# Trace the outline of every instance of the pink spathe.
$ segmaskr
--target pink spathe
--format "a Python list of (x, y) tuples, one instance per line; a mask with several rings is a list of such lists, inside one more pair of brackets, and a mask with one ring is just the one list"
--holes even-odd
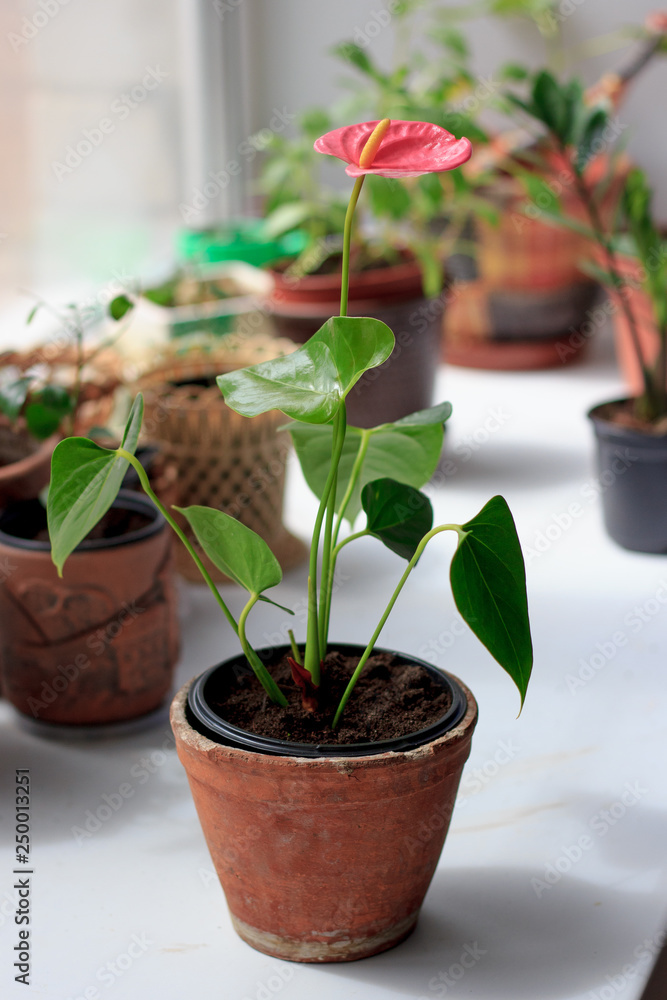
[(472, 145), (466, 137), (458, 139), (446, 130), (434, 124), (415, 121), (392, 120), (370, 166), (366, 167), (359, 166), (360, 157), (366, 143), (379, 121), (371, 121), (342, 127), (328, 133), (316, 140), (314, 147), (319, 152), (337, 157), (347, 162), (346, 173), (354, 177), (371, 174), (395, 178), (412, 177), (427, 173), (451, 170), (466, 162), (472, 154)]

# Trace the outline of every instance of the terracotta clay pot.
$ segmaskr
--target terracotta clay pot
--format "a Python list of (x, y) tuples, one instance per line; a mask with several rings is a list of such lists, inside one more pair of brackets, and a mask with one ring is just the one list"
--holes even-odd
[(160, 706), (170, 691), (179, 644), (171, 559), (171, 538), (163, 518), (147, 499), (122, 491), (107, 517), (120, 519), (116, 537), (86, 539), (68, 559), (61, 580), (51, 560), (49, 541), (34, 537), (46, 527), (45, 511), (38, 501), (26, 501), (5, 511), (0, 518), (0, 649), (4, 695), (20, 713), (33, 719), (72, 727), (113, 723), (141, 717)]
[[(349, 302), (379, 299), (385, 302), (410, 300), (422, 297), (422, 273), (417, 261), (406, 259), (397, 264), (350, 273), (348, 298)], [(340, 302), (341, 286), (341, 274), (307, 275), (296, 278), (291, 277), (288, 272), (271, 271), (274, 287), (269, 299), (270, 306), (279, 310), (288, 303), (299, 304), (309, 303), (320, 304), (327, 302), (337, 306)]]
[[(423, 296), (421, 270), (413, 260), (398, 265), (352, 274), (350, 280), (348, 316), (372, 316), (387, 324), (396, 337), (396, 345), (389, 359), (382, 365), (364, 374), (347, 398), (347, 415), (349, 425), (365, 428), (396, 420), (432, 404), (435, 374), (439, 358), (444, 298), (427, 299)], [(339, 309), (341, 275), (309, 275), (291, 282), (283, 275), (275, 273), (276, 287), (266, 303), (279, 335), (304, 344)]]
[[(497, 227), (478, 217), (471, 237), (476, 241), (476, 256), (463, 280), (457, 281), (449, 297), (445, 314), (443, 352), (446, 361), (455, 365), (492, 369), (527, 370), (557, 366), (578, 360), (582, 356), (580, 328), (598, 299), (598, 287), (581, 272), (580, 261), (592, 252), (587, 239), (566, 228), (557, 228), (541, 220), (537, 205), (534, 216), (525, 215), (526, 194), (519, 180), (500, 174), (486, 195), (500, 213)], [(553, 155), (554, 182), (559, 185), (565, 213), (586, 223), (585, 213), (573, 189), (568, 163)], [(604, 222), (610, 222), (630, 164), (621, 157), (600, 209)], [(607, 157), (597, 157), (586, 172), (589, 184), (602, 181), (609, 164)]]
[(0, 416), (0, 508), (19, 500), (36, 498), (49, 481), (51, 456), (59, 437), (55, 435), (42, 442), (35, 439), (22, 427), (14, 427), (5, 416)]
[[(476, 702), (468, 689), (454, 678), (464, 695), (461, 718), (448, 732), (407, 751), (345, 755), (345, 747), (336, 747), (337, 756), (299, 757), (257, 752), (215, 742), (195, 729), (187, 702), (190, 683), (180, 690), (172, 705), (171, 719), (179, 757), (186, 770), (199, 818), (226, 897), (235, 929), (254, 948), (279, 958), (303, 962), (343, 962), (367, 957), (395, 946), (412, 932), (442, 849), (477, 716)], [(428, 836), (417, 836), (421, 829), (428, 829)]]

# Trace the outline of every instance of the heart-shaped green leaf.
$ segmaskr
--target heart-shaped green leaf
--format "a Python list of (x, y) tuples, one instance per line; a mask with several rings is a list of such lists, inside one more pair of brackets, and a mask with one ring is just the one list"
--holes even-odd
[(450, 577), (453, 594), (459, 612), (475, 634), (512, 678), (519, 690), (523, 704), (532, 667), (533, 655), (528, 613), (524, 562), (512, 515), (504, 498), (496, 496), (487, 503), (477, 516), (461, 527), (468, 533), (460, 542), (451, 564)]
[(217, 383), (228, 406), (242, 415), (251, 417), (276, 408), (296, 420), (320, 425), (333, 419), (343, 399), (365, 372), (383, 363), (393, 351), (394, 338), (389, 328), (378, 320), (362, 317), (334, 317), (326, 322), (308, 342), (292, 354), (217, 377)]
[(186, 517), (205, 553), (218, 569), (252, 594), (259, 594), (263, 591), (278, 584), (283, 579), (280, 565), (265, 541), (253, 531), (231, 516), (220, 510), (202, 506), (195, 505), (185, 508), (174, 508)]
[(424, 536), (433, 527), (433, 510), (429, 499), (422, 493), (411, 487), (388, 478), (382, 478), (365, 485), (361, 496), (363, 508), (367, 516), (367, 530), (381, 541), (392, 551), (408, 561), (413, 557), (418, 546)]
[[(102, 448), (87, 438), (74, 437), (66, 439), (58, 444), (52, 456), (51, 477), (47, 508), (47, 520), (52, 549), (52, 558), (60, 576), (67, 558), (110, 508), (118, 493), (129, 464), (117, 451)], [(133, 455), (136, 448), (143, 415), (143, 397), (139, 393), (134, 402), (126, 425), (121, 447)]]
[[(338, 472), (337, 509), (347, 488), (355, 459), (363, 442), (368, 441), (366, 454), (359, 479), (345, 513), (346, 518), (352, 525), (361, 510), (361, 491), (365, 484), (376, 479), (388, 478), (419, 489), (431, 478), (437, 466), (443, 443), (443, 424), (451, 412), (451, 405), (447, 402), (412, 414), (398, 421), (367, 429), (348, 427)], [(333, 432), (331, 425), (315, 426), (292, 424), (289, 428), (306, 481), (317, 497), (321, 498), (327, 478), (331, 456)]]

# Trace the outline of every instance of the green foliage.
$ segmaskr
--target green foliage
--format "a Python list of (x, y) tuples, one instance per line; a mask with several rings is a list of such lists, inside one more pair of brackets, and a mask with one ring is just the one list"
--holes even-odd
[(628, 176), (622, 197), (622, 209), (624, 218), (636, 249), (636, 253), (642, 265), (644, 285), (651, 298), (656, 318), (656, 326), (663, 341), (667, 334), (667, 243), (660, 234), (653, 218), (652, 207), (652, 193), (645, 175), (640, 169), (634, 169)]
[(130, 298), (124, 294), (115, 297), (109, 304), (109, 314), (114, 320), (118, 321), (121, 319), (134, 308), (134, 304)]
[(422, 493), (411, 487), (388, 478), (375, 480), (365, 485), (361, 497), (363, 508), (367, 518), (367, 529), (369, 533), (380, 540), (387, 548), (408, 561), (412, 559), (423, 538), (433, 526), (433, 510), (429, 499)]
[(372, 318), (333, 317), (305, 344), (292, 354), (218, 377), (217, 382), (228, 406), (244, 416), (253, 416), (277, 408), (290, 417), (310, 423), (321, 424), (333, 419), (345, 397), (364, 373), (386, 361), (394, 347), (394, 336), (385, 324)]
[(175, 507), (187, 520), (204, 552), (218, 569), (252, 594), (259, 595), (266, 589), (276, 586), (282, 580), (282, 572), (279, 563), (264, 540), (252, 530), (221, 510), (200, 506), (192, 506), (185, 508)]
[(506, 95), (510, 103), (541, 123), (562, 150), (573, 150), (572, 164), (575, 171), (581, 175), (592, 157), (598, 154), (605, 143), (603, 137), (609, 123), (608, 112), (601, 105), (590, 107), (585, 103), (583, 86), (577, 78), (562, 84), (547, 69), (534, 74), (528, 99), (523, 99), (514, 94)]
[(17, 419), (26, 401), (30, 387), (33, 381), (32, 377), (21, 377), (7, 383), (0, 388), (0, 411), (13, 422)]
[(33, 436), (40, 440), (48, 438), (58, 430), (64, 418), (74, 411), (74, 401), (69, 391), (60, 385), (47, 385), (31, 395), (30, 402), (25, 406), (24, 413), (28, 429)]
[(528, 613), (524, 562), (512, 515), (504, 499), (497, 495), (487, 503), (477, 516), (462, 526), (466, 534), (460, 541), (451, 565), (450, 576), (452, 590), (458, 610), (477, 637), (512, 678), (517, 686), (523, 703), (532, 668), (533, 656)]
[[(362, 509), (361, 493), (364, 486), (375, 480), (389, 478), (417, 490), (427, 483), (436, 469), (443, 443), (443, 425), (451, 413), (451, 404), (444, 404), (417, 412), (398, 421), (367, 429), (348, 427), (338, 471), (338, 484), (335, 508), (337, 512), (348, 488), (355, 462), (362, 448), (364, 452), (363, 463), (355, 486), (345, 510), (345, 517), (352, 526)], [(317, 426), (294, 423), (289, 428), (306, 482), (318, 499), (322, 497), (331, 460), (333, 437), (333, 429), (330, 424)]]
[[(67, 558), (107, 512), (115, 499), (128, 467), (128, 461), (119, 455), (118, 451), (102, 448), (87, 438), (73, 437), (60, 442), (53, 453), (50, 485), (47, 508), (48, 529), (52, 547), (52, 558), (60, 576)], [(120, 447), (134, 455), (143, 417), (143, 398), (140, 393), (135, 399), (124, 432)]]

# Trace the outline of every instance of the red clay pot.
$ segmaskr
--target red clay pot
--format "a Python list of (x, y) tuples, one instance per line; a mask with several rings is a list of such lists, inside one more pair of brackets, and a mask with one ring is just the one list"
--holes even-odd
[[(363, 375), (347, 398), (347, 415), (349, 425), (365, 428), (396, 420), (432, 405), (435, 374), (439, 360), (444, 298), (428, 299), (423, 297), (421, 271), (416, 261), (408, 260), (400, 264), (351, 274), (348, 312), (349, 316), (370, 316), (387, 324), (395, 335), (396, 345), (392, 354), (384, 364)], [(340, 301), (341, 275), (308, 275), (293, 281), (276, 271), (276, 285), (267, 305), (278, 334), (303, 344), (333, 315), (337, 315)]]
[(61, 580), (51, 560), (49, 541), (34, 539), (38, 529), (45, 526), (45, 513), (38, 501), (28, 501), (6, 511), (0, 519), (0, 650), (3, 694), (19, 712), (33, 719), (72, 727), (125, 721), (145, 715), (160, 706), (170, 690), (179, 644), (171, 556), (171, 540), (166, 523), (147, 499), (121, 492), (113, 508), (137, 513), (141, 525), (115, 538), (86, 539), (68, 559)]
[[(577, 361), (584, 352), (581, 346), (573, 350), (573, 338), (596, 303), (598, 292), (596, 284), (584, 276), (579, 263), (592, 251), (588, 240), (566, 228), (556, 228), (542, 221), (536, 205), (533, 217), (525, 214), (526, 195), (520, 182), (500, 173), (486, 194), (499, 210), (500, 221), (496, 227), (482, 219), (475, 219), (476, 258), (469, 274), (452, 288), (445, 313), (443, 349), (445, 362), (460, 366), (491, 369), (524, 370), (552, 367)], [(573, 189), (571, 168), (556, 153), (552, 157), (553, 178), (562, 197), (565, 213), (586, 223), (585, 213)], [(621, 157), (601, 207), (603, 222), (610, 224), (630, 163)], [(601, 182), (609, 166), (609, 159), (600, 155), (587, 167), (587, 180), (591, 183)]]
[[(406, 260), (398, 264), (350, 273), (348, 301), (380, 299), (386, 302), (419, 298), (423, 296), (421, 268), (415, 260)], [(341, 284), (341, 274), (307, 275), (296, 279), (283, 272), (271, 271), (275, 286), (268, 301), (279, 310), (288, 303), (330, 303), (337, 306), (340, 302)]]
[(49, 481), (51, 456), (59, 439), (56, 434), (41, 443), (30, 436), (26, 430), (12, 426), (6, 417), (0, 416), (0, 508), (19, 500), (36, 498)]
[(477, 716), (477, 703), (463, 684), (467, 705), (463, 718), (451, 730), (416, 749), (365, 756), (344, 756), (312, 758), (268, 755), (213, 742), (192, 727), (185, 710), (190, 683), (180, 690), (172, 705), (171, 718), (178, 754), (187, 772), (198, 815), (238, 934), (254, 948), (279, 958), (303, 962), (343, 962), (368, 957), (396, 945), (412, 932), (442, 849)]

